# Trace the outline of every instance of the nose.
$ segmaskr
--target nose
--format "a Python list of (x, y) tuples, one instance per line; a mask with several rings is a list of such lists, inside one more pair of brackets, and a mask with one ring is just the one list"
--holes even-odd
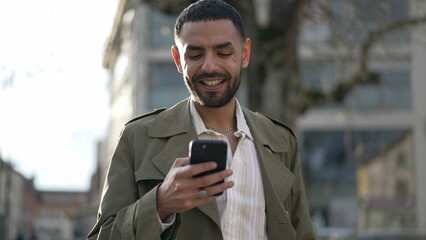
[(208, 53), (208, 54), (205, 55), (204, 60), (202, 64), (202, 70), (207, 73), (212, 73), (216, 71), (218, 67), (216, 60), (213, 54)]

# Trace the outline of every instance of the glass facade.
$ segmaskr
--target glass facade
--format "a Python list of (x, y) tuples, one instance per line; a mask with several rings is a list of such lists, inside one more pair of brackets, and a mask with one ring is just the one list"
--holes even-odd
[(149, 37), (150, 39), (150, 46), (153, 48), (170, 48), (174, 43), (174, 33), (173, 33), (175, 21), (178, 16), (172, 15), (168, 15), (158, 10), (151, 9), (151, 17), (149, 18), (151, 22), (149, 31), (150, 31)]
[[(411, 85), (409, 69), (392, 69), (392, 64), (390, 61), (387, 68), (385, 62), (381, 63), (384, 67), (376, 70), (372, 69), (372, 73), (376, 75), (378, 82), (369, 84), (362, 84), (355, 87), (352, 90), (346, 97), (343, 102), (329, 104), (325, 107), (348, 107), (352, 109), (365, 110), (410, 110), (412, 106)], [(302, 61), (300, 65), (300, 75), (301, 83), (306, 87), (314, 88), (318, 90), (328, 91), (340, 81), (346, 80), (349, 73), (349, 64), (344, 62), (327, 60), (323, 61), (318, 60), (314, 61)]]
[[(386, 0), (376, 1), (364, 0), (350, 1), (332, 0), (332, 7), (333, 17), (330, 22), (331, 35), (334, 40), (339, 40), (347, 43), (360, 42), (365, 41), (369, 33), (378, 29), (379, 27), (384, 26), (390, 22), (394, 22), (408, 17), (408, 1), (404, 0)], [(405, 29), (392, 32), (385, 35), (383, 41), (391, 43), (401, 43), (409, 41), (409, 32)]]
[[(408, 1), (404, 0), (387, 0), (377, 1), (363, 0), (354, 1), (355, 8), (357, 9), (355, 12), (355, 18), (359, 25), (357, 33), (358, 33), (359, 40), (364, 40), (369, 32), (378, 28), (388, 22), (394, 22), (408, 17)], [(409, 38), (409, 32), (405, 30), (400, 31), (392, 32), (386, 35), (383, 39), (387, 42), (408, 42)]]
[(168, 107), (172, 106), (179, 101), (189, 96), (189, 93), (185, 86), (184, 81), (181, 74), (177, 70), (175, 65), (172, 61), (168, 63), (152, 63), (150, 67), (149, 81), (148, 102), (148, 107), (152, 109), (164, 107)]
[[(321, 21), (304, 21), (301, 31), (301, 41), (306, 44), (340, 44), (345, 43), (350, 45), (354, 43), (359, 43), (364, 41), (370, 32), (378, 29), (379, 27), (384, 26), (388, 23), (408, 18), (408, 7), (409, 1), (403, 0), (359, 0), (355, 1), (337, 0), (330, 0), (330, 5), (331, 15), (329, 19), (327, 17)], [(408, 29), (399, 30), (390, 32), (384, 36), (383, 40), (388, 43), (407, 43), (410, 39), (410, 35)], [(317, 14), (322, 11), (319, 7), (313, 4), (310, 11)]]
[[(313, 221), (317, 228), (334, 227), (353, 229), (404, 227), (414, 226), (415, 222), (414, 213), (414, 180), (412, 174), (413, 169), (412, 148), (412, 136), (410, 131), (406, 129), (391, 129), (387, 130), (339, 130), (303, 131), (301, 136), (303, 169), (308, 198), (311, 208)], [(373, 218), (377, 222), (371, 222)]]
[(411, 92), (410, 75), (408, 71), (398, 71), (391, 70), (384, 72), (377, 72), (379, 77), (379, 84), (365, 84), (357, 86), (353, 90), (345, 100), (345, 105), (354, 108), (365, 110), (393, 110), (397, 109), (402, 110), (410, 110), (412, 105), (411, 96)]

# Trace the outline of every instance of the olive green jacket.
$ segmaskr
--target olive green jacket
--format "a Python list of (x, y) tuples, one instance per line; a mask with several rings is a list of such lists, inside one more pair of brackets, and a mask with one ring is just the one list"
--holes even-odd
[[(97, 222), (87, 238), (91, 240), (110, 240), (175, 239), (190, 240), (194, 239), (213, 240), (222, 239), (219, 215), (216, 200), (185, 212), (176, 214), (176, 219), (172, 226), (163, 232), (156, 211), (156, 194), (158, 186), (164, 179), (176, 158), (188, 156), (188, 143), (197, 137), (191, 118), (188, 99), (167, 110), (162, 109), (135, 119), (126, 124), (111, 161), (99, 209)], [(252, 133), (259, 158), (264, 190), (267, 222), (267, 234), (269, 240), (282, 239), (288, 240), (299, 239), (315, 239), (309, 215), (303, 182), (301, 174), (301, 169), (295, 136), (288, 127), (266, 117), (243, 108), (243, 112)]]

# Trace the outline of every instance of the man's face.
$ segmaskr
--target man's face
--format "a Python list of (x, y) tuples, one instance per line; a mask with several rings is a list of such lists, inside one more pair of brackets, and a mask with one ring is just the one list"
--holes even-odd
[(174, 60), (179, 72), (183, 74), (184, 79), (194, 101), (202, 106), (209, 107), (221, 107), (227, 104), (234, 96), (239, 86), (241, 79), (241, 70), (248, 66), (250, 54), (250, 40), (246, 39), (244, 43), (241, 38), (238, 31), (230, 20), (216, 20), (212, 21), (206, 21), (188, 22), (183, 25), (180, 36), (176, 40), (177, 46), (172, 46), (172, 53)]

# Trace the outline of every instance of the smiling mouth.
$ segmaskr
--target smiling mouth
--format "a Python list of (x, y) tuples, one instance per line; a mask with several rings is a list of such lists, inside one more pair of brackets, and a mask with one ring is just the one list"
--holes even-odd
[(200, 81), (205, 85), (210, 86), (214, 86), (218, 85), (223, 82), (225, 81), (223, 80), (215, 80), (213, 81)]

